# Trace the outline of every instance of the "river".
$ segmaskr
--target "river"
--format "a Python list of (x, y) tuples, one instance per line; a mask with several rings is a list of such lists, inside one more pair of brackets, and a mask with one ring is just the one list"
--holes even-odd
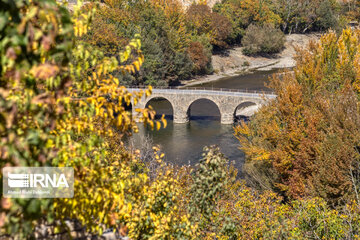
[[(241, 171), (244, 160), (244, 153), (239, 148), (239, 143), (233, 134), (233, 125), (224, 125), (220, 124), (220, 113), (216, 105), (212, 102), (208, 100), (199, 100), (191, 105), (190, 114), (190, 121), (185, 124), (174, 124), (172, 120), (172, 108), (170, 103), (166, 100), (151, 100), (150, 105), (156, 110), (158, 114), (165, 114), (168, 120), (168, 125), (166, 129), (162, 129), (158, 131), (153, 131), (140, 125), (139, 134), (135, 134), (133, 138), (135, 146), (139, 146), (143, 143), (145, 135), (154, 144), (160, 146), (165, 155), (165, 160), (178, 165), (183, 165), (188, 164), (193, 165), (198, 162), (201, 157), (204, 146), (215, 145), (219, 146), (222, 152), (229, 160), (234, 162), (235, 166)], [(193, 87), (207, 87), (237, 89), (260, 90), (269, 90), (263, 85), (268, 82), (268, 77), (279, 70), (257, 72), (250, 74), (224, 78), (217, 81), (195, 86)]]

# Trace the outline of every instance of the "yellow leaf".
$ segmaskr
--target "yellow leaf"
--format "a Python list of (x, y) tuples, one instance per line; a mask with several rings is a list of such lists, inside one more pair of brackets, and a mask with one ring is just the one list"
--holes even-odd
[(164, 118), (161, 119), (161, 120), (164, 126), (165, 129), (167, 126), (167, 120)]
[(141, 70), (140, 69), (140, 63), (137, 61), (136, 61), (132, 64), (134, 64), (137, 71)]

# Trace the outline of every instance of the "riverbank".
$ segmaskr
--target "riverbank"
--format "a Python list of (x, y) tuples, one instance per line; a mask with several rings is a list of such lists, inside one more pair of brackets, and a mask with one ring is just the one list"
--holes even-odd
[(219, 80), (222, 78), (245, 74), (257, 71), (267, 71), (275, 69), (293, 68), (296, 63), (294, 59), (295, 49), (297, 47), (303, 48), (307, 46), (310, 41), (316, 41), (320, 38), (321, 34), (294, 34), (290, 35), (286, 35), (286, 42), (283, 51), (270, 57), (253, 57), (245, 56), (242, 52), (242, 47), (237, 47), (227, 50), (223, 53), (212, 56), (212, 62), (214, 70), (214, 74), (204, 76), (200, 76), (190, 80), (182, 81), (181, 84), (184, 87), (192, 86)]

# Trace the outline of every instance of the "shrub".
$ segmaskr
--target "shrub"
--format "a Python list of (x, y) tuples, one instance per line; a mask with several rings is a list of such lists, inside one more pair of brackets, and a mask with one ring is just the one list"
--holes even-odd
[(263, 26), (252, 24), (247, 29), (244, 37), (242, 41), (243, 49), (243, 53), (247, 55), (266, 54), (271, 54), (280, 52), (283, 49), (285, 41), (285, 37), (283, 33), (280, 29), (277, 29), (268, 24), (263, 25)]
[(242, 66), (245, 67), (249, 67), (250, 65), (251, 64), (247, 61), (243, 62)]

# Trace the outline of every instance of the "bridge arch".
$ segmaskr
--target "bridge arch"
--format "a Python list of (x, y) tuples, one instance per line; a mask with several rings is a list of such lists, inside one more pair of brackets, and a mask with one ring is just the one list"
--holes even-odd
[(219, 104), (217, 102), (210, 98), (201, 97), (190, 101), (190, 102), (187, 108), (187, 112), (186, 112), (188, 120), (197, 119), (210, 118), (217, 119), (221, 120), (221, 112)]
[(159, 96), (154, 96), (150, 98), (145, 102), (145, 108), (149, 106), (153, 106), (152, 107), (156, 112), (156, 118), (158, 118), (162, 116), (164, 113), (165, 117), (165, 118), (170, 119), (172, 120), (174, 116), (174, 112), (175, 110), (173, 104), (168, 98)]
[(259, 104), (255, 102), (251, 101), (245, 101), (247, 102), (243, 102), (236, 107), (234, 111), (234, 119), (237, 120), (242, 120), (240, 119), (248, 120), (248, 118), (252, 116), (258, 110), (259, 106)]

